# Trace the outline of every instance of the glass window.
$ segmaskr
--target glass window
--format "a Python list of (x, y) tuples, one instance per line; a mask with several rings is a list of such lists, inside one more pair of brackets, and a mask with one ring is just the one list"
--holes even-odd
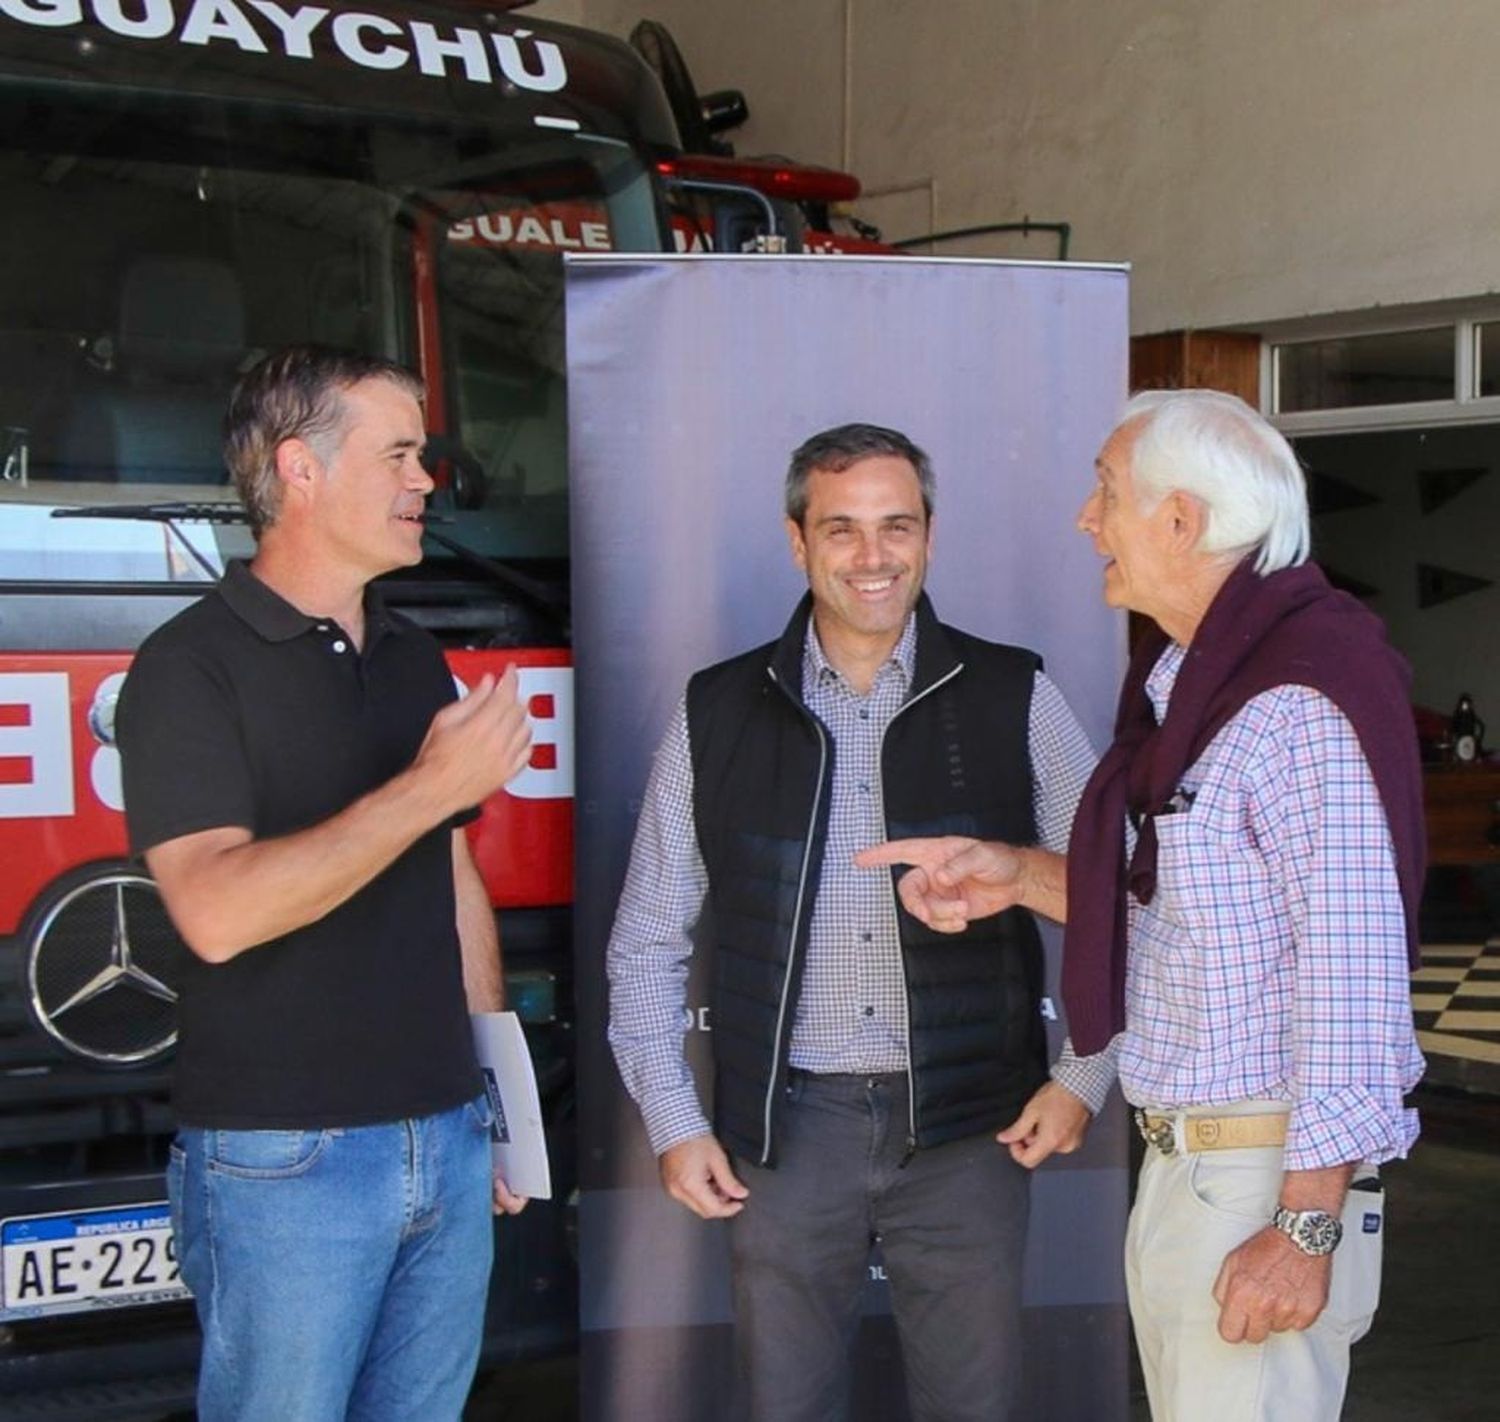
[(1298, 437), (1292, 443), (1309, 476), (1313, 554), (1335, 585), (1362, 597), (1385, 622), (1392, 642), (1413, 664), (1413, 701), (1431, 711), (1423, 734), (1434, 737), (1450, 716), (1461, 693), (1469, 691), (1495, 742), (1500, 724), (1500, 558), (1500, 424), (1477, 424), (1363, 431)]
[(1282, 344), (1275, 347), (1276, 410), (1283, 414), (1308, 411), (1455, 399), (1455, 341), (1452, 325), (1426, 329)]
[(1500, 322), (1484, 322), (1476, 325), (1476, 394), (1482, 397), (1500, 396)]
[(452, 456), (437, 474), (446, 487), (433, 499), (465, 543), (499, 557), (564, 559), (568, 552), (563, 251), (607, 251), (621, 245), (631, 174), (639, 170), (602, 149), (586, 162), (576, 138), (538, 146), (502, 173), (492, 171), (458, 188), (427, 189), (421, 201), (443, 215), (435, 241), (436, 303), (444, 354), (446, 422), (433, 447)]
[[(518, 134), (352, 111), (300, 109), (295, 118), (269, 104), (122, 89), (27, 96), (27, 84), (0, 83), (0, 262), (0, 581), (206, 582), (252, 546), (220, 456), (220, 423), (235, 377), (268, 350), (306, 340), (364, 350), (417, 367), (424, 353), (439, 486), (432, 503), (449, 536), (490, 557), (561, 559), (567, 552), (562, 252), (659, 242), (653, 192), (640, 158), (627, 144), (580, 134)], [(430, 560), (440, 575), (452, 552), (434, 543)]]

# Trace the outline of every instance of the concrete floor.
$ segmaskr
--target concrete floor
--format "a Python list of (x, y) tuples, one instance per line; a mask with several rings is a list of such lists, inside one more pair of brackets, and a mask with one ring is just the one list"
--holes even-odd
[(1491, 1422), (1500, 1416), (1500, 1229), (1495, 1224), (1500, 1201), (1500, 1098), (1460, 1098), (1428, 1091), (1421, 1101), (1425, 1133), (1408, 1161), (1386, 1170), (1388, 1228), (1382, 1305), (1370, 1335), (1356, 1347), (1344, 1422)]

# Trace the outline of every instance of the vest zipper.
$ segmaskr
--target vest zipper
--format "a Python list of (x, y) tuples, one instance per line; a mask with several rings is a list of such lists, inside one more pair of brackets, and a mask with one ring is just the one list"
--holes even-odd
[(771, 1148), (771, 1121), (788, 1005), (791, 979), (795, 965), (796, 943), (803, 915), (809, 865), (815, 841), (815, 832), (822, 800), (827, 761), (827, 735), (819, 719), (785, 688), (777, 676), (774, 668), (768, 666), (767, 674), (780, 691), (813, 726), (819, 742), (819, 766), (805, 843), (792, 921), (787, 963), (784, 975), (773, 1044), (773, 1055), (763, 1114), (763, 1144), (760, 1164), (763, 1168), (769, 1160)]
[[(914, 1156), (917, 1146), (916, 1098), (910, 1022), (911, 1001), (899, 931), (899, 906), (894, 881), (887, 878), (897, 930), (898, 951), (901, 956), (901, 971), (905, 1010), (904, 1030), (906, 1050), (906, 1072), (908, 1088), (908, 1131), (905, 1151), (898, 1168), (904, 1168)], [(963, 663), (958, 663), (950, 671), (904, 703), (890, 719), (882, 730), (877, 750), (876, 781), (881, 825), (889, 839), (889, 822), (885, 812), (883, 769), (884, 742), (891, 725), (909, 709), (954, 678), (963, 670)]]

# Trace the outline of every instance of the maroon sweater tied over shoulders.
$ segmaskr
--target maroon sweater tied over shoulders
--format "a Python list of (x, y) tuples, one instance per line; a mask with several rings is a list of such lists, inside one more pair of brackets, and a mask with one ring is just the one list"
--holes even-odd
[[(1251, 698), (1281, 685), (1306, 685), (1331, 700), (1351, 723), (1378, 789), (1391, 835), (1413, 969), (1421, 961), (1416, 918), (1425, 873), (1426, 843), (1421, 771), (1410, 697), (1410, 667), (1389, 644), (1382, 621), (1350, 595), (1335, 590), (1312, 563), (1259, 576), (1248, 560), (1241, 562), (1215, 597), (1188, 649), (1162, 723), (1157, 724), (1145, 682), (1169, 639), (1154, 625), (1131, 658), (1118, 705), (1114, 739), (1089, 780), (1072, 825), (1067, 864), (1068, 907), (1062, 985), (1074, 1050), (1083, 1055), (1099, 1051), (1125, 1024), (1126, 892), (1147, 905), (1156, 891), (1157, 841), (1154, 820), (1217, 733)], [(1135, 851), (1126, 864), (1124, 831), (1127, 813), (1140, 828)]]

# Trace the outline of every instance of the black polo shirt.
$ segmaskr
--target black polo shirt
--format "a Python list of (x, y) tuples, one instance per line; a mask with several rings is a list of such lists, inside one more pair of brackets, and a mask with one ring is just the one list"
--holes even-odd
[[(244, 564), (232, 563), (219, 587), (155, 632), (143, 645), (124, 683), (117, 720), (132, 852), (210, 828), (245, 827), (262, 840), (319, 824), (410, 765), (436, 711), (456, 697), (455, 685), (434, 639), (368, 592), (363, 652), (333, 620), (308, 618), (259, 581)], [(181, 983), (175, 1102), (186, 1124), (226, 1128), (323, 1128), (386, 1121), (449, 1109), (479, 1091), (463, 987), (453, 883), (449, 821), (428, 832), (363, 889), (318, 921), (215, 965), (192, 958)]]

